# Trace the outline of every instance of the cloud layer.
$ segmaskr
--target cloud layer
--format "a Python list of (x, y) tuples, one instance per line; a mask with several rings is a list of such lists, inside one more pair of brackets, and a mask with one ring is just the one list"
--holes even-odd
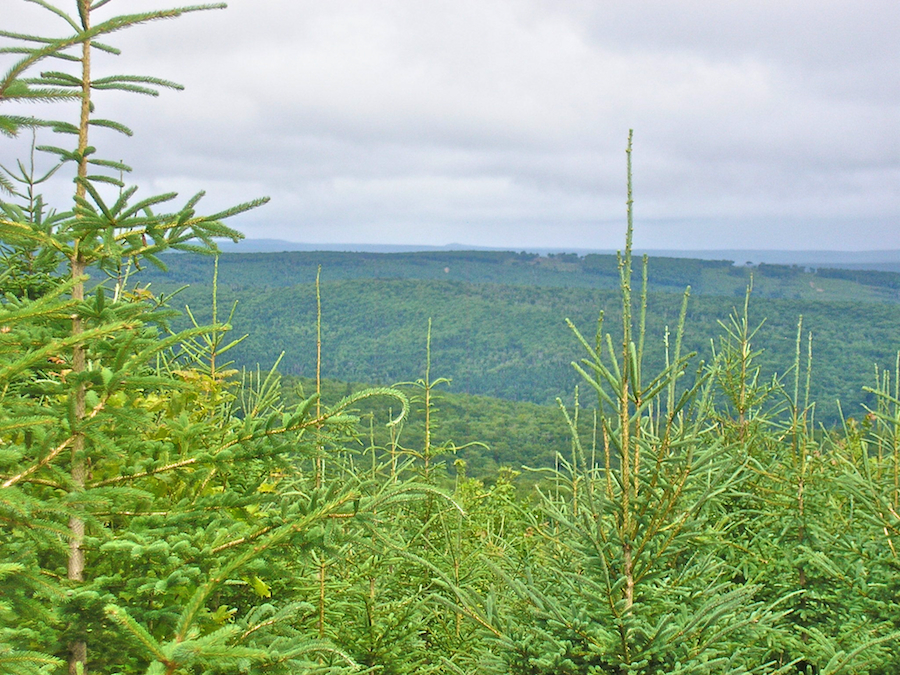
[[(188, 88), (150, 101), (114, 95), (97, 99), (101, 113), (125, 119), (137, 131), (135, 139), (96, 138), (109, 156), (121, 156), (137, 168), (133, 177), (148, 190), (206, 188), (213, 206), (269, 194), (273, 203), (236, 223), (249, 235), (311, 242), (462, 243), (520, 248), (528, 246), (617, 247), (624, 220), (625, 138), (635, 128), (636, 243), (649, 248), (900, 248), (900, 51), (895, 49), (900, 7), (895, 1), (701, 1), (475, 0), (334, 0), (233, 0), (228, 10), (198, 14), (121, 33), (112, 41), (126, 53), (117, 59), (98, 59), (98, 71), (120, 69), (175, 79)], [(35, 21), (33, 8), (20, 0), (0, 0), (4, 29)], [(129, 0), (118, 11), (160, 4)]]

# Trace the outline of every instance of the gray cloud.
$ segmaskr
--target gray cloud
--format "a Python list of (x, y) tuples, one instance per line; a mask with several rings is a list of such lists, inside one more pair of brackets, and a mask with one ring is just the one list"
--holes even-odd
[[(100, 137), (97, 142), (135, 166), (135, 179), (148, 189), (208, 189), (211, 206), (270, 193), (273, 203), (236, 223), (249, 234), (316, 242), (463, 243), (520, 247), (531, 245), (614, 247), (620, 243), (624, 208), (624, 145), (628, 127), (636, 129), (635, 172), (639, 245), (672, 248), (900, 248), (900, 52), (895, 48), (900, 6), (894, 1), (702, 1), (490, 0), (370, 1), (234, 0), (227, 11), (200, 14), (123, 33), (114, 40), (127, 54), (97, 64), (178, 79), (188, 90), (147, 101), (110, 96), (97, 102), (101, 112), (127, 119), (138, 135), (129, 141)], [(0, 0), (4, 26), (31, 19), (32, 9), (19, 0)], [(130, 0), (110, 5), (129, 10), (159, 3)]]

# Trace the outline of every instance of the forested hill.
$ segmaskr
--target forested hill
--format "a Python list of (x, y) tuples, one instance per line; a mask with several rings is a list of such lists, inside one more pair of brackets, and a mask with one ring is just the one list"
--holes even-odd
[[(276, 253), (223, 253), (219, 259), (221, 284), (237, 288), (264, 288), (289, 286), (313, 280), (320, 264), (324, 281), (351, 279), (414, 279), (550, 287), (616, 289), (620, 283), (616, 257), (612, 255), (549, 254), (545, 256), (529, 253), (485, 251), (437, 251), (400, 253), (304, 252)], [(838, 300), (896, 302), (900, 299), (900, 274), (891, 272), (818, 268), (813, 270), (794, 265), (736, 265), (729, 261), (650, 257), (649, 278), (651, 291), (681, 293), (688, 284), (695, 294), (743, 296), (752, 274), (755, 296), (812, 300)], [(145, 279), (167, 283), (207, 284), (211, 280), (213, 261), (209, 258), (176, 254), (163, 258), (170, 270), (164, 274), (150, 268), (144, 272)], [(635, 276), (640, 277), (640, 264), (635, 264)]]
[[(615, 332), (621, 319), (614, 256), (544, 258), (489, 252), (446, 252), (415, 254), (331, 253), (237, 254), (221, 256), (218, 297), (224, 307), (238, 300), (234, 329), (249, 336), (230, 354), (239, 365), (268, 367), (285, 352), (279, 368), (289, 375), (312, 375), (315, 367), (316, 306), (314, 282), (317, 265), (322, 264), (323, 374), (340, 380), (386, 384), (417, 379), (424, 370), (428, 318), (433, 319), (433, 375), (452, 378), (452, 391), (550, 405), (559, 396), (569, 401), (578, 378), (570, 363), (583, 355), (564, 319), (570, 318), (586, 336), (593, 336), (600, 309), (606, 312), (606, 329)], [(804, 363), (811, 331), (813, 356), (811, 396), (818, 403), (817, 420), (831, 425), (838, 421), (838, 398), (846, 414), (859, 416), (868, 396), (862, 388), (873, 384), (875, 366), (893, 368), (900, 341), (900, 309), (895, 302), (877, 302), (895, 292), (887, 284), (900, 275), (872, 274), (871, 286), (826, 272), (815, 274), (797, 268), (761, 265), (754, 270), (751, 322), (766, 322), (755, 338), (766, 378), (787, 373), (795, 361), (798, 320), (802, 314)], [(750, 271), (724, 262), (651, 258), (647, 354), (649, 372), (664, 367), (664, 335), (676, 325), (684, 286), (693, 287), (687, 320), (685, 346), (707, 361), (735, 305), (741, 306)], [(166, 276), (148, 269), (141, 273), (156, 291), (191, 282), (174, 305), (189, 304), (199, 319), (207, 318), (213, 260), (177, 255), (166, 258), (171, 270)]]

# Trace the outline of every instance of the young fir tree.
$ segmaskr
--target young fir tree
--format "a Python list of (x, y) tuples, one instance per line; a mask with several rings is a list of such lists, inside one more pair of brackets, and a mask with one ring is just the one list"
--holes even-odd
[[(111, 0), (75, 0), (72, 13), (43, 0), (37, 3), (61, 23), (63, 38), (4, 33), (17, 59), (0, 81), (1, 100), (73, 98), (79, 106), (74, 123), (47, 122), (7, 114), (0, 122), (5, 133), (42, 126), (76, 137), (71, 147), (39, 146), (65, 166), (74, 167), (74, 205), (56, 211), (33, 192), (45, 180), (19, 164), (20, 174), (8, 172), (3, 187), (14, 194), (0, 205), (0, 241), (8, 264), (0, 279), (5, 294), (0, 305), (0, 511), (3, 530), (0, 584), (6, 592), (0, 610), (0, 660), (9, 672), (37, 672), (67, 661), (69, 672), (186, 672), (191, 670), (258, 667), (271, 671), (326, 667), (321, 656), (335, 649), (314, 635), (297, 634), (296, 617), (306, 611), (294, 594), (273, 598), (271, 571), (284, 567), (284, 551), (328, 550), (324, 537), (329, 522), (365, 512), (375, 500), (364, 498), (357, 482), (308, 488), (302, 481), (301, 457), (316, 455), (319, 436), (348, 423), (340, 415), (354, 397), (324, 411), (312, 397), (288, 409), (281, 403), (275, 374), (240, 391), (222, 360), (224, 323), (201, 325), (174, 335), (166, 328), (170, 312), (148, 289), (128, 286), (128, 269), (146, 263), (162, 265), (159, 254), (171, 250), (214, 250), (213, 237), (238, 238), (221, 220), (263, 203), (260, 199), (209, 216), (196, 211), (202, 192), (175, 210), (167, 210), (176, 194), (140, 198), (119, 178), (129, 167), (99, 157), (90, 137), (98, 130), (131, 134), (123, 124), (95, 116), (95, 91), (114, 90), (150, 94), (173, 83), (146, 76), (100, 76), (91, 69), (93, 52), (119, 53), (100, 39), (136, 25), (223, 5), (205, 5), (119, 16), (105, 15)], [(71, 70), (31, 71), (51, 61)]]
[[(223, 217), (255, 206), (251, 203), (212, 217), (197, 216), (193, 210), (201, 194), (174, 213), (155, 214), (153, 209), (173, 200), (174, 194), (135, 201), (135, 191), (107, 173), (129, 171), (124, 164), (97, 157), (89, 138), (93, 129), (104, 127), (126, 134), (132, 133), (121, 124), (94, 115), (93, 91), (106, 89), (155, 94), (158, 87), (174, 87), (172, 83), (149, 77), (122, 76), (98, 77), (91, 71), (94, 51), (118, 52), (97, 39), (130, 26), (173, 16), (189, 10), (162, 11), (98, 19), (106, 2), (77, 1), (72, 14), (48, 3), (38, 3), (59, 20), (65, 32), (61, 38), (4, 32), (17, 45), (5, 51), (22, 55), (0, 82), (0, 94), (5, 100), (72, 98), (80, 104), (75, 123), (53, 122), (53, 130), (77, 137), (73, 147), (40, 147), (75, 167), (74, 206), (64, 211), (45, 210), (30, 200), (25, 209), (5, 202), (1, 235), (11, 258), (29, 257), (32, 250), (48, 252), (68, 265), (68, 282), (60, 280), (55, 291), (37, 300), (46, 304), (48, 297), (69, 296), (65, 318), (54, 312), (34, 310), (27, 298), (8, 297), (7, 309), (17, 308), (20, 314), (7, 317), (7, 355), (11, 358), (5, 374), (6, 411), (30, 422), (12, 467), (2, 486), (7, 490), (41, 484), (64, 495), (53, 507), (67, 514), (68, 542), (65, 577), (77, 589), (85, 579), (85, 530), (90, 514), (89, 484), (95, 472), (103, 471), (102, 449), (123, 449), (130, 437), (121, 438), (119, 429), (149, 425), (135, 414), (142, 407), (131, 398), (141, 387), (161, 386), (146, 369), (151, 359), (173, 345), (154, 334), (158, 319), (146, 302), (128, 302), (118, 286), (108, 301), (102, 285), (91, 298), (85, 294), (88, 271), (115, 276), (128, 261), (155, 260), (157, 254), (168, 249), (189, 248), (194, 237), (210, 245), (212, 236), (238, 236), (219, 222)], [(83, 669), (86, 662), (86, 638), (76, 617), (70, 647), (70, 670)], [(74, 65), (73, 71), (47, 70), (34, 77), (25, 77), (31, 67), (51, 60)], [(31, 121), (5, 115), (3, 128), (11, 133)], [(103, 189), (109, 184), (119, 189), (117, 194)], [(23, 310), (29, 315), (26, 321), (18, 320)], [(48, 426), (35, 430), (38, 421)]]
[[(886, 540), (868, 527), (872, 521), (860, 516), (869, 502), (854, 490), (866, 482), (855, 480), (858, 461), (870, 455), (866, 436), (851, 422), (835, 443), (834, 435), (814, 432), (814, 405), (808, 397), (812, 372), (812, 335), (804, 336), (802, 317), (798, 323), (794, 366), (784, 377), (764, 381), (752, 340), (758, 329), (749, 328), (749, 290), (741, 313), (736, 311), (726, 325), (716, 357), (720, 402), (714, 416), (722, 436), (733, 454), (745, 457), (749, 472), (741, 491), (719, 504), (718, 511), (731, 525), (725, 533), (725, 557), (737, 582), (759, 584), (759, 597), (771, 601), (784, 598), (780, 605), (786, 613), (778, 641), (771, 644), (770, 656), (778, 664), (792, 665), (797, 672), (836, 673), (882, 672), (896, 643), (895, 628), (872, 601), (884, 583), (883, 557), (870, 558)], [(890, 429), (888, 406), (880, 405), (881, 431)], [(879, 454), (876, 466), (891, 453)], [(863, 494), (877, 495), (881, 491), (870, 489)]]
[(778, 618), (777, 610), (756, 600), (757, 584), (736, 584), (721, 557), (723, 523), (716, 522), (716, 505), (735, 490), (746, 475), (741, 458), (729, 454), (711, 424), (713, 372), (700, 365), (691, 376), (687, 371), (691, 356), (680, 352), (687, 293), (665, 370), (648, 378), (642, 369), (646, 332), (646, 258), (643, 289), (636, 316), (631, 292), (632, 258), (631, 143), (628, 139), (628, 229), (624, 255), (620, 257), (623, 321), (618, 348), (611, 336), (602, 333), (602, 314), (595, 345), (575, 333), (589, 356), (574, 366), (598, 396), (596, 445), (586, 450), (581, 439), (580, 420), (563, 409), (573, 434), (572, 458), (560, 460), (560, 470), (548, 472), (522, 555), (495, 565), (499, 581), (514, 590), (516, 598), (499, 593), (483, 597), (462, 595), (468, 610), (488, 627), (496, 642), (489, 658), (498, 671), (514, 673), (735, 673), (772, 671), (765, 638)]
[(900, 547), (900, 354), (893, 370), (876, 370), (874, 386), (867, 390), (876, 396), (875, 404), (861, 422), (846, 419), (842, 435), (832, 434), (829, 439), (833, 445), (829, 454), (839, 462), (842, 469), (834, 486), (844, 495), (845, 511), (839, 546), (823, 553), (823, 568), (834, 587), (840, 590), (849, 614), (855, 618), (850, 628), (861, 632), (845, 651), (857, 651), (856, 658), (872, 664), (871, 672), (879, 675), (894, 672), (900, 667), (900, 603), (898, 599), (900, 559), (897, 554)]
[[(397, 387), (410, 386), (418, 395), (410, 397), (424, 424), (424, 433), (416, 443), (402, 443), (402, 430), (395, 426), (390, 447), (374, 447), (374, 440), (358, 460), (347, 454), (343, 464), (332, 465), (328, 480), (343, 482), (361, 476), (366, 478), (364, 492), (379, 503), (366, 518), (342, 521), (344, 546), (337, 560), (329, 563), (326, 583), (321, 588), (328, 601), (324, 613), (325, 635), (361, 665), (386, 673), (433, 673), (454, 672), (461, 664), (470, 663), (480, 639), (477, 629), (457, 611), (448, 612), (445, 598), (454, 586), (477, 584), (487, 570), (477, 557), (482, 547), (480, 534), (455, 499), (441, 487), (448, 482), (445, 466), (436, 459), (454, 449), (452, 442), (436, 443), (433, 437), (437, 427), (436, 387), (447, 382), (441, 378), (431, 380), (429, 321), (424, 378)], [(404, 500), (384, 499), (384, 495), (398, 495), (398, 487), (405, 485)]]

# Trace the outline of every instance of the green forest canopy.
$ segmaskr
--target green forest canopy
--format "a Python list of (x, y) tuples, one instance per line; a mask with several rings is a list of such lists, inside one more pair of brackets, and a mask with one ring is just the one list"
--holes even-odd
[[(389, 254), (323, 252), (266, 254), (224, 254), (219, 261), (219, 296), (223, 303), (238, 302), (234, 330), (249, 335), (231, 354), (241, 366), (271, 365), (285, 351), (279, 368), (288, 375), (312, 375), (315, 364), (315, 275), (321, 263), (323, 320), (323, 372), (329, 378), (385, 385), (417, 378), (424, 368), (426, 323), (433, 318), (433, 361), (436, 372), (452, 380), (451, 391), (552, 405), (559, 395), (569, 402), (578, 379), (569, 363), (577, 357), (577, 345), (564, 320), (571, 319), (584, 334), (592, 334), (600, 309), (605, 311), (610, 326), (619, 321), (614, 256), (555, 256), (542, 258), (529, 254), (463, 251)], [(752, 274), (751, 319), (764, 324), (755, 339), (767, 377), (785, 376), (795, 360), (798, 323), (802, 317), (804, 360), (812, 337), (811, 398), (817, 402), (817, 420), (831, 427), (841, 421), (838, 400), (845, 415), (859, 417), (873, 400), (863, 387), (873, 386), (876, 367), (892, 369), (900, 343), (900, 312), (890, 289), (900, 274), (839, 270), (808, 271), (786, 266), (735, 267), (728, 262), (655, 258), (649, 260), (648, 362), (657, 369), (663, 365), (665, 333), (674, 330), (684, 288), (691, 287), (684, 345), (709, 362), (724, 321), (742, 301)], [(211, 294), (212, 259), (168, 255), (169, 273), (147, 269), (138, 278), (159, 290), (192, 284), (175, 302), (196, 308), (201, 316)]]

